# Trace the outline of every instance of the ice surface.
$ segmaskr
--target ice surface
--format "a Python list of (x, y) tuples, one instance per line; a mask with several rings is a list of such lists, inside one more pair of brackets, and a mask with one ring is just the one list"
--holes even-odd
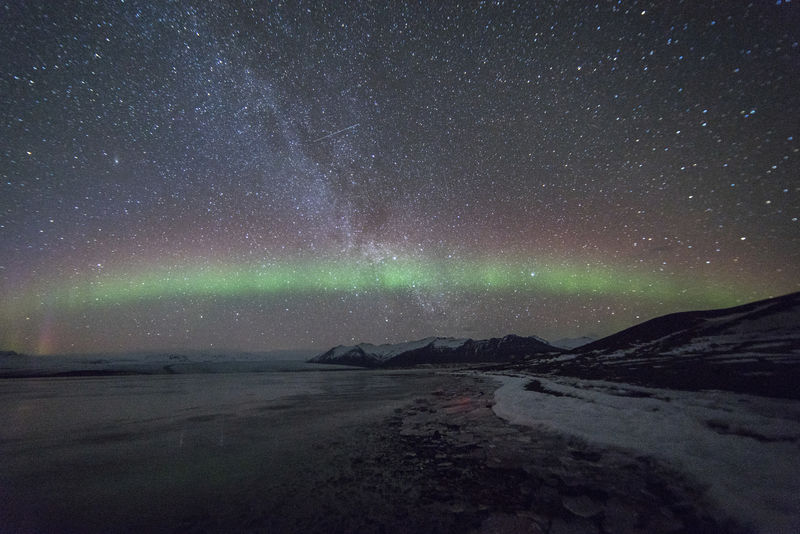
[(77, 355), (50, 355), (46, 356), (12, 355), (0, 357), (0, 377), (50, 376), (68, 373), (75, 374), (158, 374), (251, 372), (312, 369), (303, 362), (313, 352), (309, 351), (276, 351), (261, 353), (213, 353), (197, 352), (105, 354)]
[(166, 422), (218, 413), (233, 415), (246, 412), (261, 403), (301, 393), (316, 394), (320, 392), (319, 378), (306, 373), (249, 373), (245, 374), (230, 374), (91, 378), (6, 379), (0, 382), (0, 419), (6, 424), (0, 425), (0, 442), (46, 438), (54, 436), (88, 434), (105, 427), (138, 427), (158, 421)]
[(426, 373), (351, 370), (319, 371), (319, 365), (316, 371), (61, 378), (0, 379), (0, 532), (151, 532), (298, 531), (281, 524), (273, 530), (272, 523), (301, 517), (299, 506), (313, 507), (314, 502), (295, 495), (314, 496), (316, 481), (325, 480), (344, 442), (350, 450), (358, 450), (364, 433), (352, 430), (381, 420), (422, 393), (439, 389), (445, 379)]
[[(513, 423), (547, 428), (579, 437), (596, 444), (628, 448), (666, 461), (708, 487), (709, 496), (728, 514), (764, 533), (800, 533), (800, 402), (713, 391), (689, 392), (638, 387), (607, 382), (536, 376), (503, 376), (493, 375), (504, 383), (496, 392), (494, 410), (497, 415)], [(530, 391), (524, 387), (534, 379), (545, 392)]]

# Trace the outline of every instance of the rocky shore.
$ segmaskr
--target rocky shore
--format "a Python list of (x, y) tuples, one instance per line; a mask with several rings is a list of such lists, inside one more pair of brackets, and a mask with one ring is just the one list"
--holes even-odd
[[(576, 440), (505, 423), (491, 412), (493, 386), (490, 380), (464, 377), (400, 410), (383, 425), (374, 428), (372, 454), (352, 458), (353, 479), (333, 477), (327, 483), (346, 495), (348, 484), (354, 482), (385, 507), (374, 525), (375, 531), (578, 533), (617, 533), (732, 532), (735, 526), (712, 517), (699, 489), (670, 470), (646, 458), (631, 457), (623, 451), (597, 450)], [(373, 501), (367, 510), (384, 508)]]
[(581, 441), (504, 422), (492, 412), (494, 381), (486, 377), (461, 376), (445, 379), (439, 388), (419, 397), (379, 423), (360, 427), (357, 434), (317, 444), (318, 459), (327, 458), (325, 472), (317, 472), (306, 496), (295, 494), (282, 514), (266, 514), (249, 526), (272, 531), (391, 533), (423, 532), (632, 534), (742, 532), (736, 525), (715, 516), (700, 489), (673, 471), (648, 458), (632, 456), (621, 450), (595, 449)]

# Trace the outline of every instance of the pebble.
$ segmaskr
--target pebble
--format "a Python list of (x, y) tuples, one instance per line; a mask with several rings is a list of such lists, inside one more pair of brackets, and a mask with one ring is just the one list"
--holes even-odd
[(591, 518), (600, 514), (603, 510), (603, 505), (584, 495), (578, 496), (566, 496), (562, 497), (562, 505), (569, 511), (576, 516), (584, 518)]

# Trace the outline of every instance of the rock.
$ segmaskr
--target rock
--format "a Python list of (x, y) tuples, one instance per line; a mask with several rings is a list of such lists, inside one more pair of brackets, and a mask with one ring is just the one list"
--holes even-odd
[(667, 507), (662, 507), (659, 514), (647, 519), (649, 519), (647, 525), (649, 531), (666, 532), (679, 532), (683, 531), (685, 527), (683, 521), (674, 516), (674, 515)]
[(554, 518), (551, 523), (547, 534), (596, 534), (600, 531), (596, 526), (587, 520), (580, 518), (576, 518), (573, 520), (566, 520), (558, 518)]
[(639, 527), (639, 514), (635, 508), (625, 503), (618, 499), (611, 499), (606, 505), (604, 512), (604, 519), (603, 521), (604, 531), (610, 534), (642, 534), (646, 531)]
[(603, 510), (603, 505), (584, 495), (579, 496), (566, 496), (562, 497), (562, 505), (569, 511), (576, 516), (584, 518), (591, 518), (600, 514)]
[(453, 513), (459, 514), (465, 512), (466, 508), (464, 504), (460, 502), (456, 502), (449, 505), (449, 510)]
[(544, 531), (536, 521), (531, 518), (518, 515), (502, 514), (497, 513), (491, 515), (485, 519), (476, 533), (481, 534), (504, 534), (508, 533), (531, 534), (544, 534)]

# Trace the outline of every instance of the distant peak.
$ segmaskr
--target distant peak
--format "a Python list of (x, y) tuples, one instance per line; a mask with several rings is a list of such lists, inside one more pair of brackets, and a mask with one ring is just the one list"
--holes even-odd
[(433, 363), (502, 362), (518, 357), (545, 352), (560, 352), (558, 348), (535, 336), (523, 337), (512, 333), (503, 337), (484, 340), (473, 340), (469, 338), (440, 337), (432, 336), (409, 342), (375, 345), (366, 342), (351, 346), (338, 346), (318, 355), (310, 361), (314, 363), (334, 363), (372, 367), (410, 365)]

